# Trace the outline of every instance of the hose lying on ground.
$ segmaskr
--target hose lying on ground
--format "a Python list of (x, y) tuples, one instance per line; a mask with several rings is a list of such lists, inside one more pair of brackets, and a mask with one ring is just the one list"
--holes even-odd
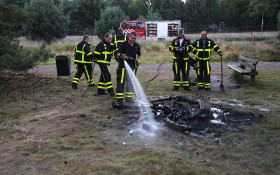
[(151, 82), (157, 78), (160, 72), (160, 68), (166, 61), (166, 60), (162, 62), (161, 62), (159, 66), (158, 67), (157, 73), (153, 78), (146, 82), (146, 86), (144, 91), (146, 91), (146, 90), (148, 87), (150, 82)]

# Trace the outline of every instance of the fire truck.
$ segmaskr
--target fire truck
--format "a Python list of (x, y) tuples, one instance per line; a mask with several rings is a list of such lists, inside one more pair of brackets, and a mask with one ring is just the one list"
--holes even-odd
[(120, 27), (124, 28), (124, 33), (128, 34), (132, 31), (135, 31), (140, 38), (145, 39), (155, 39), (159, 40), (162, 39), (166, 39), (170, 37), (178, 36), (178, 32), (181, 27), (181, 20), (161, 20), (157, 21), (139, 20), (134, 20), (132, 21), (123, 21), (120, 23)]

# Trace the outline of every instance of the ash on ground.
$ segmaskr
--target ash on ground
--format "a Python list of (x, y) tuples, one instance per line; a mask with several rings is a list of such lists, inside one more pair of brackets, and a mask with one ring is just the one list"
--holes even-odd
[(243, 131), (242, 127), (246, 125), (251, 125), (254, 123), (260, 123), (264, 117), (262, 115), (256, 112), (241, 111), (231, 106), (215, 104), (206, 104), (202, 101), (196, 99), (192, 97), (180, 96), (169, 96), (171, 97), (162, 98), (155, 100), (151, 101), (151, 107), (153, 111), (154, 116), (157, 121), (163, 121), (173, 128), (177, 130), (185, 132), (194, 136), (206, 138), (208, 139), (219, 140), (221, 139), (222, 135), (231, 132), (236, 132)]

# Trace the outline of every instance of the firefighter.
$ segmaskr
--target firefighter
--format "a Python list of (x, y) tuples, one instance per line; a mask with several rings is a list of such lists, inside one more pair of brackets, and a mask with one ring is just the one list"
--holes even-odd
[(192, 44), (195, 49), (193, 53), (196, 55), (197, 65), (198, 63), (197, 76), (197, 85), (199, 90), (205, 89), (206, 90), (211, 91), (211, 85), (210, 76), (211, 68), (210, 64), (211, 48), (221, 56), (223, 55), (223, 54), (218, 45), (212, 40), (208, 38), (207, 37), (207, 33), (206, 31), (202, 31), (201, 34), (201, 38), (193, 43)]
[(137, 68), (140, 64), (141, 53), (140, 46), (136, 41), (137, 34), (133, 30), (128, 36), (128, 40), (122, 43), (117, 53), (118, 59), (119, 57), (119, 62), (117, 70), (117, 84), (116, 95), (117, 101), (119, 105), (123, 105), (123, 103), (124, 97), (126, 102), (134, 102), (134, 94), (133, 90), (132, 83), (126, 73), (125, 64), (124, 66), (124, 62), (125, 60), (136, 75)]
[(171, 44), (169, 47), (169, 51), (173, 53), (173, 73), (174, 71), (173, 91), (177, 91), (181, 85), (181, 72), (182, 74), (182, 84), (184, 88), (184, 90), (189, 91), (191, 91), (190, 87), (189, 78), (190, 62), (192, 65), (194, 61), (189, 55), (190, 52), (193, 51), (193, 47), (189, 38), (184, 37), (184, 31), (181, 27), (179, 30), (178, 37), (177, 37), (173, 39)]
[(98, 86), (97, 94), (102, 95), (108, 94), (104, 91), (106, 91), (106, 89), (110, 96), (114, 97), (115, 95), (111, 79), (110, 67), (111, 59), (113, 54), (114, 46), (112, 42), (111, 44), (112, 38), (112, 34), (108, 33), (106, 33), (103, 40), (96, 46), (94, 53), (94, 61), (99, 65), (101, 72), (99, 81)]
[(119, 48), (121, 43), (125, 42), (127, 40), (127, 36), (123, 33), (123, 28), (121, 27), (118, 28), (118, 33), (115, 35), (114, 35), (112, 43), (114, 44), (114, 55), (115, 59), (119, 60), (117, 58), (117, 52)]
[(75, 76), (72, 81), (72, 87), (73, 89), (77, 89), (78, 88), (77, 86), (83, 73), (84, 73), (88, 83), (88, 87), (96, 87), (96, 86), (92, 77), (92, 73), (93, 69), (92, 67), (93, 61), (93, 55), (91, 49), (90, 44), (88, 44), (89, 40), (89, 36), (87, 35), (86, 34), (83, 38), (83, 40), (76, 46), (74, 54), (75, 57), (74, 62), (76, 65), (76, 72)]

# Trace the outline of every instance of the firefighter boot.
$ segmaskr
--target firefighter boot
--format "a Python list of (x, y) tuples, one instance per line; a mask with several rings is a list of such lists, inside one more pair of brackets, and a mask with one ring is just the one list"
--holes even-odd
[(97, 85), (93, 83), (94, 84), (88, 84), (88, 87), (97, 87)]
[(123, 99), (117, 99), (118, 105), (123, 106)]
[(100, 95), (107, 95), (107, 94), (104, 89), (99, 89), (98, 87), (97, 94)]
[(135, 100), (132, 98), (126, 98), (126, 102), (129, 103), (133, 104), (134, 102), (135, 104)]

